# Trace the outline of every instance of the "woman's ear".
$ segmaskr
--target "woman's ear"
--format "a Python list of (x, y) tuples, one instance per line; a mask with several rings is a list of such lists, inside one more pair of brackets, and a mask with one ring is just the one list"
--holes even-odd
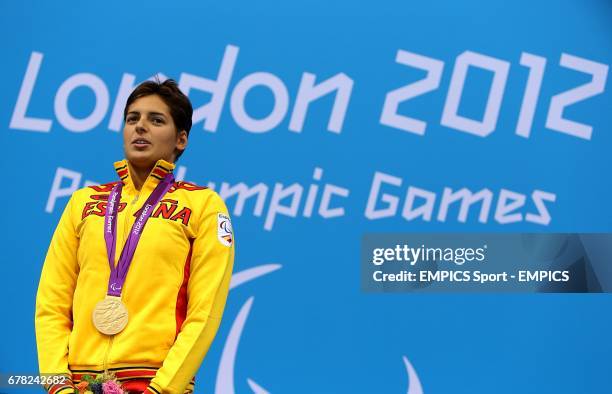
[(177, 140), (176, 149), (183, 151), (187, 147), (188, 141), (188, 136), (186, 131), (185, 130), (181, 130), (178, 134), (177, 136)]

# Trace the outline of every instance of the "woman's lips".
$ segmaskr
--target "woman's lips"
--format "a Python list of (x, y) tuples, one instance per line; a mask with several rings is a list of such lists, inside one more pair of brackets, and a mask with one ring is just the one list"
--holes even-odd
[(145, 140), (136, 140), (132, 142), (132, 146), (133, 145), (138, 148), (142, 148), (146, 147), (150, 145), (150, 142), (149, 142)]

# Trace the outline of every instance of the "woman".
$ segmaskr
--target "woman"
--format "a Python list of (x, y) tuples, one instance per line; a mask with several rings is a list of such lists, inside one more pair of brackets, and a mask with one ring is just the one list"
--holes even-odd
[(225, 204), (214, 191), (185, 182), (175, 182), (171, 172), (187, 145), (193, 110), (190, 102), (172, 79), (164, 82), (144, 82), (129, 96), (124, 112), (123, 144), (126, 160), (114, 163), (120, 181), (80, 189), (73, 194), (64, 211), (53, 237), (43, 266), (36, 302), (36, 332), (40, 373), (65, 374), (71, 379), (46, 387), (51, 394), (71, 392), (84, 376), (112, 372), (125, 390), (152, 393), (181, 393), (193, 391), (195, 375), (218, 329), (228, 293), (234, 256), (233, 233)]

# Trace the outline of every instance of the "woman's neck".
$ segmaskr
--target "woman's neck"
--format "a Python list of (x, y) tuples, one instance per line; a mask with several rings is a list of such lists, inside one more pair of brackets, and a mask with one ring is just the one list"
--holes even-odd
[(136, 188), (139, 192), (147, 178), (154, 166), (154, 164), (148, 168), (146, 167), (138, 167), (134, 165), (128, 161), (129, 171), (130, 169), (130, 175), (135, 188)]

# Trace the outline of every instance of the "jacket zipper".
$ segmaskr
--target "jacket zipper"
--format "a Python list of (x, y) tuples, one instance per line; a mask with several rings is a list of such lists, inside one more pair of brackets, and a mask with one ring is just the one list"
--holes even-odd
[[(121, 242), (117, 243), (116, 248), (120, 245), (123, 246), (128, 235), (128, 231), (129, 219), (131, 215), (134, 204), (136, 204), (139, 198), (139, 192), (128, 206), (127, 212), (125, 212), (124, 226), (123, 239)], [(106, 374), (108, 372), (107, 367), (109, 354), (113, 344), (114, 339), (114, 335), (109, 337), (109, 340), (105, 354), (103, 362), (103, 369)]]
[(114, 338), (114, 336), (110, 336), (109, 341), (105, 355), (103, 363), (103, 370), (105, 374), (108, 372), (107, 368), (107, 364), (109, 355), (112, 345)]

